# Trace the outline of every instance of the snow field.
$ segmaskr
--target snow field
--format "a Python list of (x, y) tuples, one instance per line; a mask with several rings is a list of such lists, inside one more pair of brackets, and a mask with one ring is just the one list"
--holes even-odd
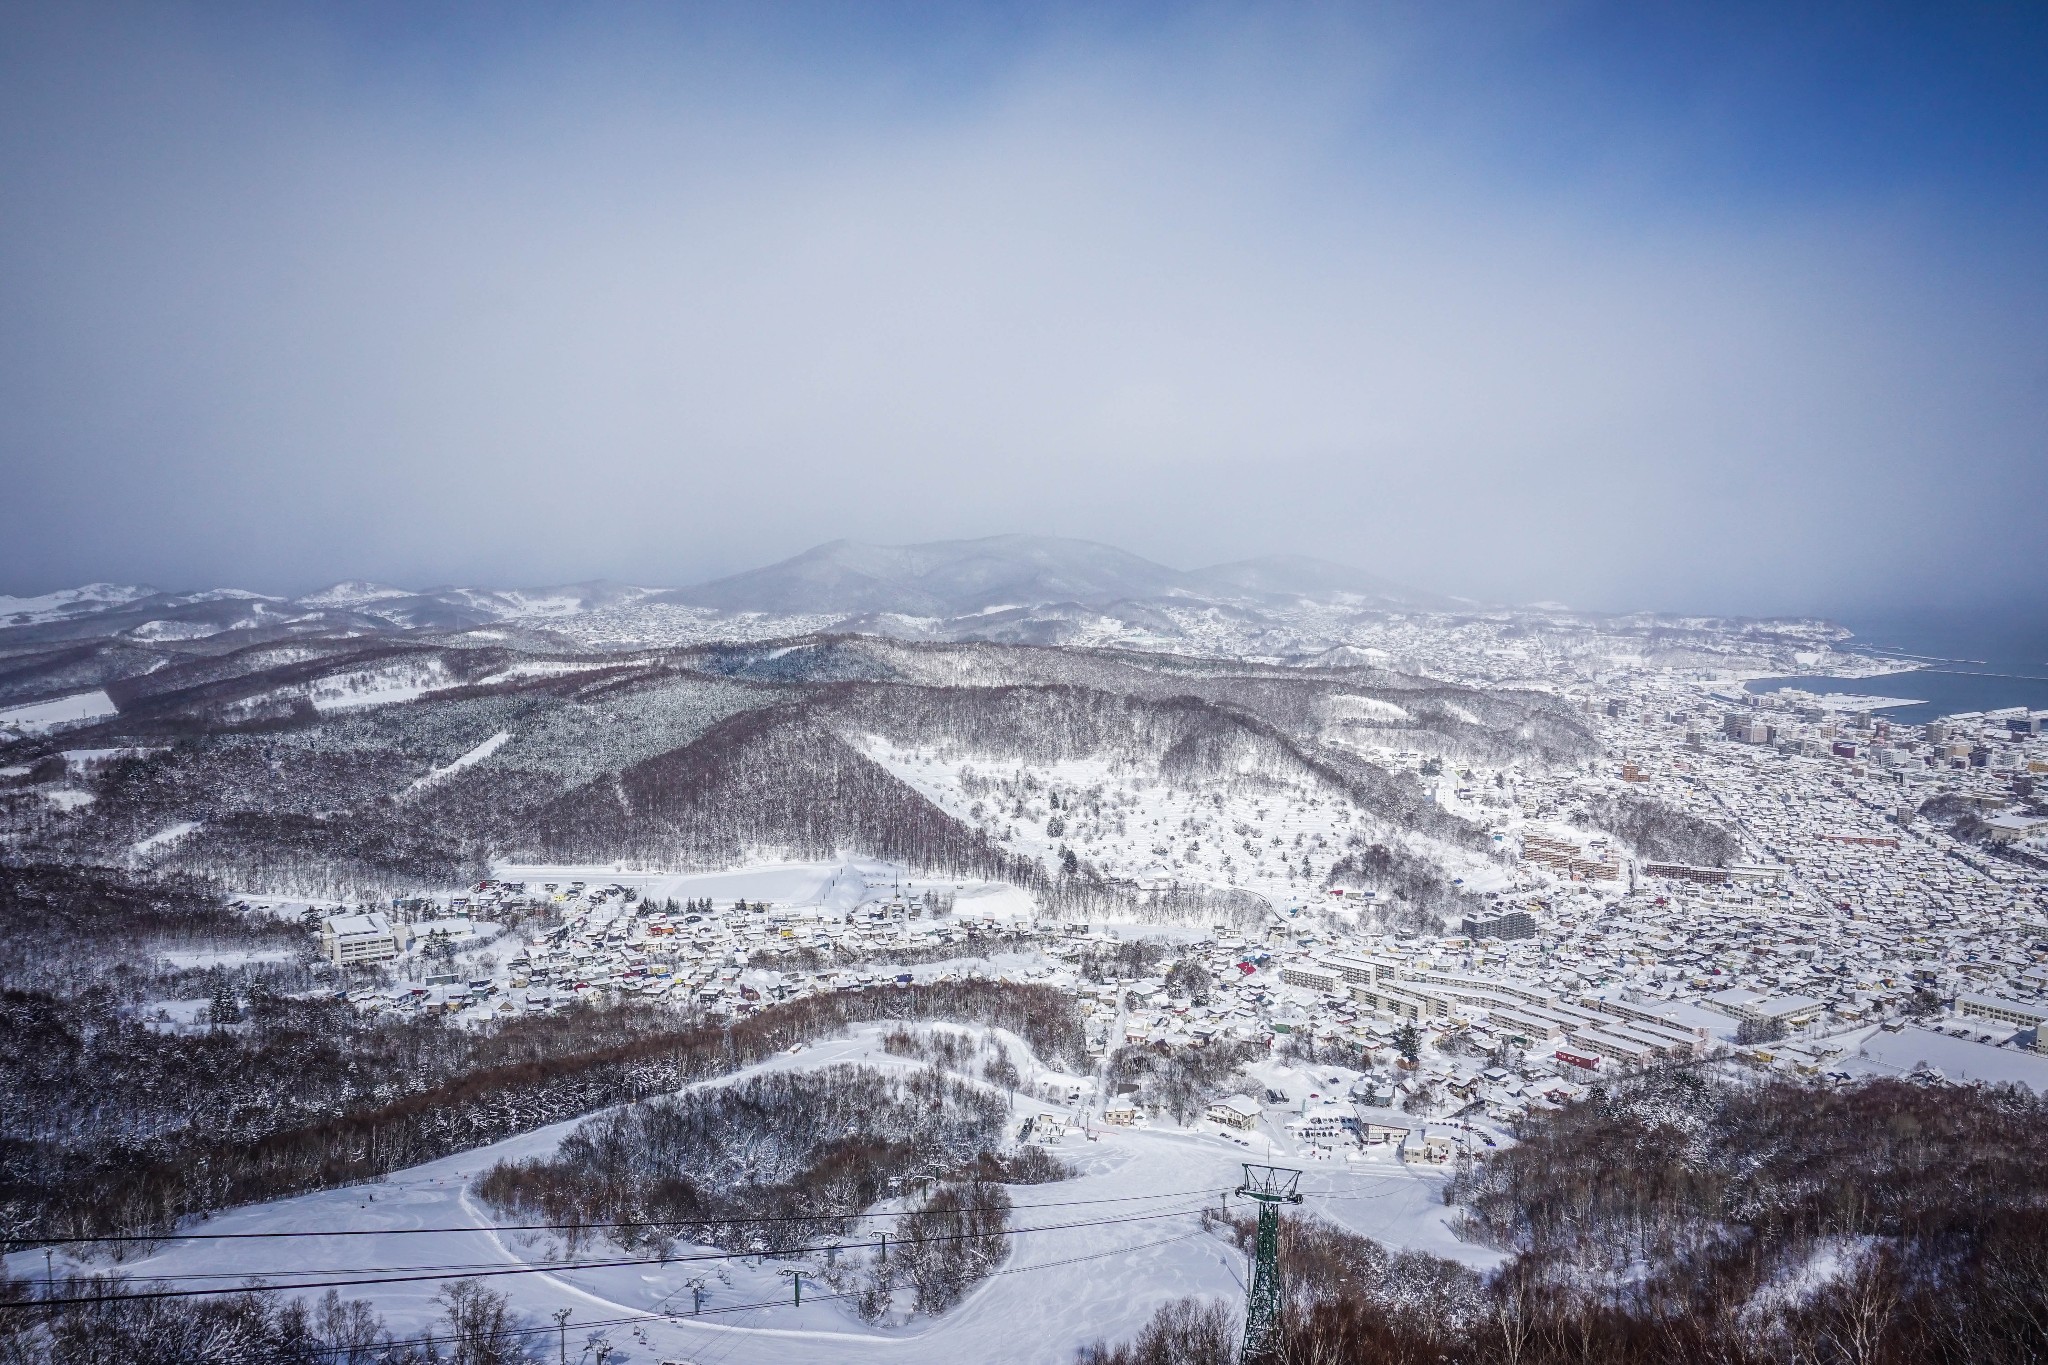
[(166, 850), (201, 828), (201, 822), (185, 821), (171, 824), (132, 845), (129, 851), (131, 860), (140, 861)]
[(454, 680), (440, 659), (435, 658), (422, 661), (414, 660), (346, 672), (323, 678), (312, 685), (308, 697), (323, 715), (364, 707), (402, 703), (418, 699), (431, 690), (452, 685)]
[(581, 661), (559, 660), (532, 660), (512, 664), (494, 673), (477, 680), (477, 686), (490, 685), (541, 678), (565, 676), (617, 666), (615, 661), (603, 659)]
[(0, 708), (0, 727), (11, 727), (25, 734), (41, 734), (60, 726), (86, 722), (114, 715), (117, 710), (105, 690), (94, 690), (41, 701)]

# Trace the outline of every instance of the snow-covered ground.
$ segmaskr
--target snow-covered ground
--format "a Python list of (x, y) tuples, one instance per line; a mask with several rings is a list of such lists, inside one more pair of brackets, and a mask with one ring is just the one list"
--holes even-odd
[[(1095, 1126), (1092, 1139), (1072, 1129), (1052, 1150), (1077, 1172), (1065, 1183), (1014, 1188), (1016, 1235), (1007, 1264), (948, 1313), (894, 1327), (867, 1326), (824, 1286), (825, 1256), (756, 1261), (707, 1247), (677, 1246), (667, 1261), (571, 1268), (545, 1235), (492, 1231), (492, 1214), (467, 1193), (473, 1180), (497, 1161), (549, 1155), (576, 1124), (566, 1123), (392, 1175), (380, 1182), (231, 1211), (194, 1228), (215, 1240), (177, 1240), (121, 1267), (123, 1273), (194, 1287), (244, 1284), (312, 1285), (334, 1279), (434, 1274), (462, 1266), (511, 1296), (516, 1312), (537, 1327), (565, 1308), (573, 1346), (602, 1323), (620, 1362), (687, 1361), (736, 1365), (787, 1361), (1065, 1365), (1087, 1341), (1128, 1338), (1166, 1301), (1189, 1293), (1242, 1302), (1243, 1258), (1221, 1234), (1202, 1232), (1200, 1214), (1238, 1184), (1246, 1149), (1216, 1133)], [(1305, 1211), (1384, 1242), (1490, 1266), (1496, 1255), (1454, 1238), (1437, 1176), (1392, 1161), (1304, 1164)], [(434, 1324), (441, 1278), (343, 1288), (344, 1294), (369, 1298), (401, 1337)], [(879, 1048), (884, 1026), (868, 1026), (752, 1070), (835, 1064), (911, 1065)], [(804, 1305), (791, 1304), (788, 1271), (809, 1264)], [(584, 1247), (578, 1261), (642, 1260), (610, 1247)], [(1064, 1112), (1052, 1105), (1019, 1098), (1013, 1117)], [(39, 1253), (8, 1258), (15, 1274), (41, 1274)], [(693, 1281), (704, 1289), (703, 1316), (694, 1316)]]
[(344, 903), (339, 901), (298, 897), (283, 897), (267, 894), (234, 892), (230, 891), (225, 895), (231, 907), (283, 919), (302, 920), (308, 912), (334, 913), (345, 909)]
[(1279, 908), (1323, 898), (1322, 880), (1354, 836), (1406, 847), (1480, 889), (1506, 878), (1490, 861), (1423, 836), (1394, 828), (1332, 786), (1303, 773), (1255, 780), (1169, 781), (1146, 765), (1091, 758), (1027, 764), (946, 747), (903, 748), (869, 735), (861, 746), (869, 756), (948, 813), (982, 830), (1005, 848), (1057, 868), (1065, 849), (1105, 876), (1151, 885), (1177, 884), (1250, 890)]
[(710, 899), (723, 905), (738, 900), (765, 901), (790, 911), (814, 910), (840, 918), (862, 905), (888, 900), (898, 892), (913, 897), (929, 890), (950, 891), (959, 897), (959, 910), (972, 914), (985, 910), (995, 919), (1030, 911), (1029, 896), (1006, 884), (912, 876), (899, 866), (880, 859), (851, 857), (829, 862), (773, 862), (714, 872), (684, 873), (594, 865), (495, 863), (492, 872), (497, 880), (524, 882), (536, 889), (552, 884), (562, 888), (575, 883), (624, 886), (652, 901)]
[(164, 851), (201, 828), (201, 822), (184, 821), (174, 823), (161, 829), (132, 845), (130, 849), (130, 859), (142, 860)]
[(512, 738), (511, 732), (501, 730), (442, 767), (433, 769), (410, 784), (406, 790), (413, 793), (485, 760)]
[(114, 715), (117, 710), (105, 690), (94, 690), (36, 702), (0, 708), (0, 727), (14, 728), (25, 734), (40, 734), (61, 726), (81, 723)]
[(106, 748), (67, 750), (61, 753), (70, 774), (92, 773), (124, 759), (146, 757), (164, 751), (162, 746), (123, 746)]
[(515, 663), (477, 680), (479, 686), (502, 684), (509, 682), (571, 675), (615, 666), (613, 661), (601, 658), (588, 660), (532, 660)]
[(0, 594), (0, 624), (12, 626), (34, 624), (77, 616), (125, 604), (151, 595), (154, 590), (149, 588), (101, 583), (94, 583), (28, 598)]
[(262, 963), (291, 961), (295, 954), (290, 949), (219, 949), (196, 948), (177, 950), (164, 950), (155, 954), (157, 961), (173, 969), (236, 968)]
[(408, 661), (338, 674), (319, 680), (310, 691), (310, 701), (324, 714), (365, 707), (394, 704), (415, 700), (432, 690), (451, 685), (454, 680), (439, 658), (421, 661)]
[(1996, 1047), (1965, 1038), (1952, 1037), (1923, 1027), (1908, 1027), (1895, 1033), (1869, 1029), (1859, 1047), (1836, 1065), (1851, 1076), (1903, 1076), (1934, 1072), (1953, 1084), (2017, 1084), (2048, 1095), (2048, 1058), (2036, 1053)]

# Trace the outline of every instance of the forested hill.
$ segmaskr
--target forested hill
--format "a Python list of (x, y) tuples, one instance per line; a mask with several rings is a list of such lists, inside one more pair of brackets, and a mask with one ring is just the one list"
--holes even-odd
[(1127, 651), (911, 643), (832, 635), (749, 646), (596, 653), (416, 639), (317, 639), (201, 654), (106, 683), (107, 715), (64, 729), (0, 742), (0, 765), (17, 774), (0, 793), (0, 813), (19, 853), (36, 859), (184, 872), (238, 888), (310, 892), (458, 883), (482, 875), (492, 859), (643, 859), (699, 867), (759, 854), (811, 858), (848, 850), (1084, 898), (1125, 874), (1083, 855), (1066, 867), (875, 761), (874, 744), (921, 748), (959, 765), (1082, 763), (1172, 789), (1282, 790), (1356, 809), (1382, 846), (1419, 834), (1445, 849), (1477, 848), (1481, 833), (1435, 804), (1412, 774), (1382, 757), (1396, 748), (1469, 761), (1575, 764), (1597, 752), (1583, 721), (1553, 695), (1452, 686), (1377, 669), (1289, 667)]

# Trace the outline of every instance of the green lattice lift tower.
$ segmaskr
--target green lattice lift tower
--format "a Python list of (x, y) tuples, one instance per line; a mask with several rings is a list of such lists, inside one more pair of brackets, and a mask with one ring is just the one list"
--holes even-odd
[(1302, 1203), (1303, 1196), (1296, 1190), (1302, 1171), (1247, 1163), (1243, 1164), (1244, 1180), (1236, 1193), (1259, 1203), (1259, 1218), (1255, 1260), (1248, 1294), (1244, 1345), (1241, 1360), (1252, 1363), (1268, 1358), (1277, 1344), (1282, 1299), (1279, 1269), (1279, 1205)]

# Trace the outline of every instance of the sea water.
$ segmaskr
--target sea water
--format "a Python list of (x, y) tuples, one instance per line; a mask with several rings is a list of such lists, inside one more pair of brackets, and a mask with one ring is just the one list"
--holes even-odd
[(1900, 612), (1832, 617), (1854, 633), (1847, 646), (1852, 651), (1919, 665), (1911, 671), (1874, 678), (1792, 677), (1753, 680), (1747, 686), (1751, 692), (1765, 693), (1789, 686), (1816, 693), (1836, 692), (1911, 699), (1913, 704), (1880, 710), (1919, 724), (1943, 715), (2021, 707), (2048, 711), (2048, 606), (2019, 608)]

